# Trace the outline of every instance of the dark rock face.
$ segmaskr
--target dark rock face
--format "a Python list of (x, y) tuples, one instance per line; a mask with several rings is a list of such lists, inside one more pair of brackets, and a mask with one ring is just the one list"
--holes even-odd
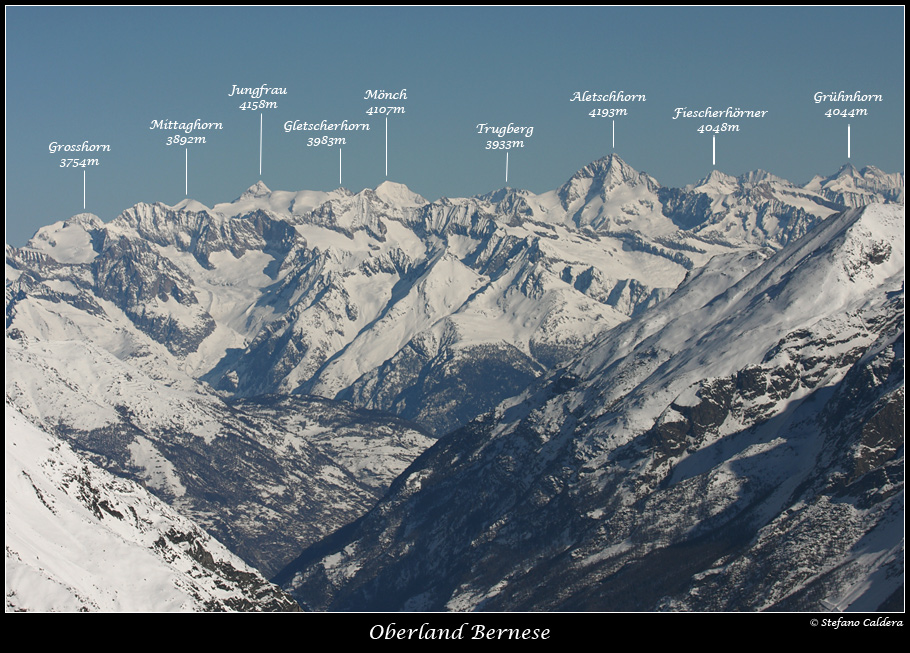
[[(705, 435), (723, 424), (730, 412), (734, 397), (734, 384), (729, 380), (712, 380), (697, 391), (699, 402), (693, 406), (682, 406), (671, 402), (669, 409), (683, 418), (678, 421), (668, 421), (655, 424), (649, 433), (654, 448), (658, 450), (657, 457), (658, 462), (680, 456), (687, 449), (697, 450), (705, 440)], [(754, 394), (753, 398), (765, 393)]]
[(661, 188), (659, 192), (663, 213), (682, 229), (693, 229), (710, 219), (711, 199), (704, 193), (687, 193), (681, 189)]
[[(95, 289), (99, 297), (111, 301), (123, 310), (139, 329), (166, 346), (175, 354), (182, 355), (195, 351), (201, 341), (215, 329), (214, 319), (200, 307), (191, 289), (193, 283), (182, 271), (143, 242), (122, 238), (108, 238), (102, 251), (92, 264), (92, 272), (95, 279)], [(173, 301), (190, 310), (192, 317), (186, 322), (175, 319), (171, 314), (154, 311), (155, 301), (164, 303)]]
[(176, 211), (161, 204), (140, 204), (122, 213), (115, 222), (135, 229), (142, 238), (149, 242), (166, 247), (170, 246), (192, 254), (203, 267), (212, 269), (211, 254), (227, 250), (237, 259), (249, 251), (262, 251), (282, 258), (301, 242), (292, 225), (282, 220), (278, 220), (261, 210), (252, 211), (241, 220), (224, 220), (216, 218), (206, 212)]
[(215, 560), (197, 533), (180, 531), (172, 527), (157, 539), (153, 546), (159, 550), (161, 556), (166, 559), (171, 556), (170, 550), (177, 547), (187, 552), (199, 565), (225, 581), (222, 585), (225, 590), (231, 585), (241, 588), (243, 594), (231, 596), (221, 600), (208, 599), (203, 604), (206, 611), (211, 612), (235, 611), (240, 612), (298, 612), (302, 611), (299, 605), (273, 585), (263, 582), (262, 576), (235, 567), (227, 562)]
[(511, 345), (481, 345), (454, 350), (443, 347), (439, 352), (427, 351), (416, 342), (403, 349), (367, 378), (359, 380), (338, 398), (392, 413), (425, 426), (440, 435), (446, 433), (495, 407), (501, 401), (521, 391), (539, 374), (542, 368)]

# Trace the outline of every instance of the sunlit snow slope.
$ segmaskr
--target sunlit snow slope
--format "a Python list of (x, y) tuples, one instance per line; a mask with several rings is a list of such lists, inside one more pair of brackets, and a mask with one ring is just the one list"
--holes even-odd
[(5, 594), (7, 611), (291, 611), (299, 609), (294, 602), (205, 532), (133, 482), (116, 478), (74, 453), (68, 445), (30, 425), (19, 413), (7, 405), (5, 420)]

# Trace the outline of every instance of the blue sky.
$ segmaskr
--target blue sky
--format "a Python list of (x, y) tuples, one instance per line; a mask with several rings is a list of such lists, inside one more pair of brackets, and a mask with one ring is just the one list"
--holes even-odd
[[(185, 159), (189, 159), (189, 196), (208, 205), (233, 199), (260, 178), (273, 190), (329, 190), (339, 187), (338, 149), (306, 147), (307, 133), (284, 133), (286, 120), (370, 122), (372, 131), (350, 135), (342, 151), (341, 185), (356, 192), (390, 178), (431, 199), (479, 194), (505, 186), (505, 153), (484, 150), (477, 123), (533, 125), (535, 134), (509, 156), (509, 186), (543, 192), (557, 187), (584, 165), (613, 151), (666, 186), (684, 186), (717, 169), (734, 175), (761, 168), (801, 184), (817, 173), (831, 174), (847, 161), (846, 122), (851, 124), (851, 163), (904, 171), (904, 7), (806, 8), (677, 8), (621, 7), (383, 8), (349, 7), (303, 8), (13, 7), (6, 9), (6, 242), (20, 246), (40, 227), (83, 211), (83, 169), (59, 168), (61, 156), (48, 153), (50, 142), (110, 144), (97, 167), (86, 168), (86, 209), (107, 221), (137, 202), (176, 203), (184, 198)], [(768, 110), (767, 118), (735, 120), (741, 131), (717, 135), (717, 163), (711, 166), (711, 136), (695, 131), (705, 120), (672, 120), (677, 106)], [(276, 108), (263, 110), (263, 171), (259, 173), (259, 112), (239, 110), (237, 98), (228, 97), (232, 85), (253, 86), (287, 87)], [(869, 115), (848, 119), (823, 117), (826, 106), (812, 102), (815, 91), (881, 93), (883, 102), (863, 104)], [(148, 129), (152, 119), (191, 121), (223, 122), (224, 130), (205, 133), (206, 144), (165, 146), (166, 133)], [(389, 117), (388, 173), (385, 177), (385, 120), (364, 115), (366, 89), (394, 91), (406, 88), (405, 114)], [(568, 102), (574, 91), (585, 91), (645, 94), (645, 103), (603, 104)], [(611, 143), (612, 119), (587, 116), (594, 107), (627, 107), (629, 115), (616, 118), (616, 148)]]

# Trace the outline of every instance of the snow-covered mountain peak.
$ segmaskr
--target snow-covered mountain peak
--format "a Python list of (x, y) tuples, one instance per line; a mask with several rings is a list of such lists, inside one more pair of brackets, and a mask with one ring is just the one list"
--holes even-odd
[(201, 222), (212, 220), (212, 216), (207, 211), (197, 212), (186, 209), (177, 209), (160, 202), (156, 202), (152, 204), (141, 202), (124, 211), (112, 222), (108, 230), (111, 234), (119, 232), (123, 235), (129, 235), (134, 231), (161, 244), (173, 244), (178, 237), (187, 240), (190, 232), (198, 228)]
[(855, 207), (871, 203), (883, 202), (904, 203), (904, 180), (903, 173), (886, 173), (873, 166), (867, 166), (859, 170), (850, 163), (842, 165), (836, 174), (826, 177), (816, 176), (802, 188), (818, 193), (829, 200), (850, 207)]
[(674, 229), (673, 224), (660, 213), (658, 194), (660, 184), (647, 174), (637, 171), (625, 162), (616, 153), (593, 162), (579, 171), (556, 192), (561, 205), (567, 214), (565, 222), (580, 227), (589, 227), (596, 230), (623, 231), (640, 230), (654, 235), (668, 233)]
[(641, 186), (650, 191), (656, 191), (660, 186), (655, 180), (645, 173), (635, 170), (615, 153), (591, 163), (580, 170), (557, 191), (566, 206), (578, 199), (596, 193), (605, 195), (621, 186), (627, 186), (634, 187)]
[(863, 177), (887, 177), (888, 175), (878, 168), (872, 165), (864, 166), (860, 171)]
[(260, 180), (251, 186), (239, 196), (235, 202), (238, 201), (264, 197), (268, 196), (272, 192), (262, 180)]
[(735, 177), (714, 169), (709, 175), (695, 184), (684, 187), (685, 192), (692, 192), (703, 193), (715, 199), (749, 190), (761, 186), (793, 187), (792, 183), (761, 169), (757, 169)]
[(573, 178), (589, 178), (601, 180), (630, 181), (636, 178), (640, 174), (636, 170), (629, 165), (617, 154), (612, 154), (593, 162), (578, 172)]
[(709, 175), (692, 185), (686, 186), (684, 190), (688, 192), (693, 192), (704, 193), (712, 197), (730, 194), (736, 191), (739, 187), (738, 180), (734, 177), (718, 170), (712, 170)]
[[(739, 364), (737, 356), (761, 356), (761, 348), (769, 346), (797, 322), (811, 324), (825, 316), (856, 309), (863, 304), (865, 296), (876, 287), (899, 291), (904, 270), (903, 211), (901, 207), (875, 204), (840, 213), (825, 221), (802, 238), (792, 242), (753, 270), (747, 281), (731, 286), (733, 290), (704, 304), (690, 295), (685, 283), (664, 305), (668, 315), (675, 308), (678, 315), (673, 318), (681, 328), (662, 327), (668, 343), (655, 342), (656, 348), (674, 352), (679, 346), (668, 344), (686, 341), (692, 329), (708, 329), (718, 343), (742, 337), (740, 344), (727, 350), (714, 352), (709, 347), (692, 369), (707, 375), (711, 360), (727, 365)], [(713, 262), (690, 279), (711, 288), (703, 279), (719, 266), (726, 275), (739, 266), (718, 257), (722, 263)], [(580, 376), (590, 376), (593, 362), (599, 358), (596, 350), (580, 361), (574, 371)], [(632, 331), (657, 328), (655, 319), (642, 316), (638, 321), (641, 327), (632, 322), (624, 326)], [(603, 374), (614, 361), (606, 355), (596, 373)], [(721, 376), (731, 371), (725, 368), (712, 371), (712, 375)], [(605, 335), (603, 340), (613, 347), (617, 339)]]
[(96, 253), (93, 248), (90, 232), (104, 228), (104, 224), (98, 216), (90, 213), (80, 213), (64, 221), (59, 221), (53, 224), (40, 228), (28, 242), (25, 248), (43, 252), (59, 262), (76, 264), (89, 262), (94, 259)]
[(744, 186), (750, 185), (754, 186), (763, 183), (774, 183), (786, 185), (793, 185), (785, 179), (776, 176), (762, 169), (758, 169), (746, 173), (737, 177), (737, 181)]
[(848, 162), (842, 166), (834, 176), (835, 178), (846, 177), (861, 178), (862, 176), (861, 172), (851, 163)]
[(186, 198), (170, 207), (172, 210), (179, 211), (202, 212), (202, 211), (211, 212), (210, 208), (198, 201), (190, 198)]
[(479, 201), (486, 204), (494, 204), (493, 211), (502, 212), (505, 216), (510, 214), (516, 206), (526, 206), (527, 199), (533, 197), (532, 192), (522, 189), (517, 189), (508, 186), (480, 195), (475, 196), (471, 199)]
[(494, 203), (500, 202), (508, 196), (512, 194), (528, 193), (525, 191), (517, 190), (507, 186), (476, 197), (479, 199)]
[(410, 190), (406, 185), (400, 183), (388, 181), (384, 181), (375, 188), (374, 191), (377, 197), (390, 204), (405, 207), (419, 207), (427, 204), (428, 200)]
[(103, 227), (103, 222), (96, 214), (85, 212), (73, 216), (64, 222), (64, 227), (75, 225), (79, 225), (87, 229), (97, 229)]

